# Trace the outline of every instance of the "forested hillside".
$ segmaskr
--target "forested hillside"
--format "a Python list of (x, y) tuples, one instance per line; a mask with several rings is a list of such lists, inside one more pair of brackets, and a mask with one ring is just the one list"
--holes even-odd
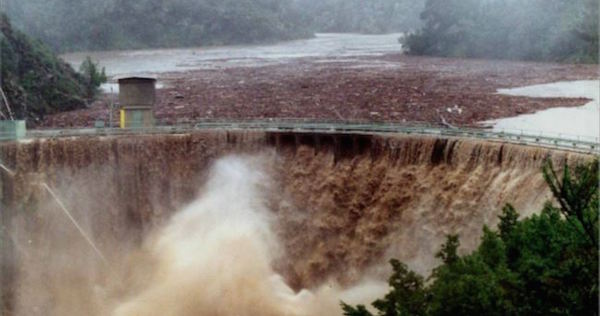
[[(85, 107), (86, 99), (92, 97), (99, 82), (91, 82), (53, 54), (46, 46), (13, 29), (8, 19), (5, 15), (0, 14), (0, 83), (14, 114), (15, 118), (22, 119), (26, 118), (34, 122), (48, 114)], [(5, 116), (9, 116), (8, 111), (1, 102), (0, 109)]]
[(380, 33), (403, 32), (417, 29), (422, 25), (418, 15), (423, 11), (425, 0), (372, 0), (368, 1), (360, 0), (296, 0), (302, 11), (306, 13), (307, 18), (313, 26), (318, 32), (345, 32), (368, 33)]
[(17, 28), (49, 45), (56, 52), (160, 47), (175, 47), (259, 43), (310, 37), (316, 32), (346, 32), (369, 33), (413, 32), (404, 42), (409, 53), (419, 55), (548, 61), (585, 62), (598, 63), (598, 0), (331, 0), (78, 0), (6, 0), (3, 6)]
[(425, 26), (418, 32), (407, 39), (406, 43), (410, 53), (418, 55), (495, 58), (544, 61), (589, 62), (598, 63), (598, 0), (427, 0), (425, 9), (421, 15)]
[(293, 0), (98, 0), (27, 0), (7, 0), (5, 7), (14, 24), (31, 36), (38, 38), (60, 52), (80, 50), (100, 50), (157, 47), (176, 47), (210, 45), (254, 43), (309, 37), (312, 33), (299, 11), (294, 9)]

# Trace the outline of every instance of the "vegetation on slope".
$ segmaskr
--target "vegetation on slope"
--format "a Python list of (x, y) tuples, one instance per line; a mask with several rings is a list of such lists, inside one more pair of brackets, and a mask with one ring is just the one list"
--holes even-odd
[[(514, 208), (508, 204), (504, 209), (496, 232), (484, 226), (481, 244), (477, 250), (466, 256), (458, 256), (459, 238), (455, 235), (449, 236), (437, 256), (443, 262), (427, 280), (408, 269), (406, 265), (396, 260), (392, 260), (393, 273), (389, 280), (391, 291), (383, 298), (374, 302), (373, 306), (379, 316), (420, 315), (598, 315), (598, 215), (599, 201), (598, 178), (598, 160), (584, 166), (579, 166), (571, 171), (566, 165), (560, 177), (550, 162), (544, 168), (544, 176), (559, 206), (548, 203), (539, 215), (520, 220)], [(342, 303), (345, 316), (373, 316), (364, 306), (353, 307)]]
[[(19, 31), (13, 29), (6, 15), (0, 14), (0, 78), (2, 90), (6, 96), (15, 118), (37, 121), (47, 114), (77, 109), (85, 107), (87, 101), (94, 97), (100, 83), (106, 79), (102, 72), (98, 71), (95, 66), (90, 67), (89, 63), (94, 64), (88, 60), (84, 68), (85, 75), (79, 74), (55, 55), (44, 45), (38, 41), (33, 40)], [(8, 109), (0, 102), (0, 112), (8, 117)]]
[(310, 37), (315, 32), (341, 32), (380, 33), (417, 31), (405, 39), (407, 52), (417, 55), (598, 63), (598, 0), (421, 0), (222, 0), (83, 0), (79, 1), (61, 0), (6, 0), (5, 9), (18, 27), (30, 35), (41, 40), (59, 52), (69, 51), (238, 44), (266, 42)]
[(161, 47), (175, 47), (253, 43), (311, 37), (314, 32), (341, 32), (382, 33), (414, 30), (421, 25), (419, 14), (423, 10), (425, 0), (376, 0), (367, 2), (360, 0), (193, 0), (140, 0), (136, 1), (120, 0), (83, 0), (79, 1), (57, 0), (7, 0), (6, 9), (17, 26), (28, 34), (50, 45), (56, 51), (97, 50)]
[(176, 47), (251, 43), (293, 39), (312, 36), (302, 16), (293, 6), (293, 0), (135, 0), (82, 0), (78, 1), (60, 0), (7, 0), (7, 10), (17, 26), (33, 37), (40, 39), (58, 51), (124, 49), (158, 47)]
[(597, 0), (428, 0), (421, 15), (424, 25), (422, 29), (408, 38), (406, 42), (409, 53), (419, 55), (529, 60), (598, 63), (598, 8), (599, 4)]

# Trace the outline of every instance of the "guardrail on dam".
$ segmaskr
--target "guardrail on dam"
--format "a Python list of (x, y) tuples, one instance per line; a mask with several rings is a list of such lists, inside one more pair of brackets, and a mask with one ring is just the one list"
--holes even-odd
[[(479, 139), (506, 142), (528, 145), (574, 150), (600, 154), (600, 140), (596, 138), (576, 137), (578, 136), (561, 137), (561, 135), (547, 135), (521, 131), (496, 131), (472, 128), (447, 128), (424, 125), (406, 125), (390, 123), (321, 122), (301, 121), (282, 121), (203, 121), (191, 124), (169, 125), (164, 125), (146, 128), (131, 128), (127, 129), (115, 128), (60, 129), (28, 130), (24, 139), (34, 139), (87, 136), (112, 136), (142, 134), (163, 134), (184, 133), (207, 129), (226, 130), (257, 130), (275, 132), (281, 131), (285, 132), (308, 133), (314, 132), (325, 133), (405, 134), (411, 134)], [(14, 139), (13, 135), (4, 135), (0, 133), (0, 141)]]

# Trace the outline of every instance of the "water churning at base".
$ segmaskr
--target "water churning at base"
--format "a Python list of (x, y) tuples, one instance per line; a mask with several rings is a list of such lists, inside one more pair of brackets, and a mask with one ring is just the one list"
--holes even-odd
[[(558, 163), (586, 159), (582, 155), (512, 145), (429, 138), (328, 135), (287, 135), (241, 132), (182, 134), (99, 139), (62, 139), (50, 141), (1, 145), (0, 158), (15, 176), (0, 173), (0, 203), (9, 211), (2, 213), (10, 234), (1, 261), (7, 286), (2, 289), (8, 311), (15, 315), (124, 315), (140, 313), (171, 315), (246, 315), (339, 315), (339, 299), (351, 304), (366, 303), (386, 292), (387, 258), (398, 258), (425, 276), (436, 264), (434, 256), (447, 233), (459, 233), (466, 252), (478, 244), (482, 224), (493, 226), (503, 204), (510, 201), (519, 210), (538, 209), (548, 196), (538, 166), (549, 155)], [(43, 182), (51, 186), (75, 219), (107, 258), (109, 270), (44, 189), (30, 184)], [(379, 281), (363, 282), (366, 274)]]
[[(262, 171), (257, 158), (226, 157), (216, 162), (203, 192), (199, 199), (174, 216), (149, 245), (149, 251), (156, 264), (149, 279), (150, 283), (132, 298), (116, 308), (114, 316), (147, 315), (179, 315), (322, 315), (339, 313), (339, 300), (344, 294), (333, 285), (320, 289), (313, 293), (306, 290), (295, 293), (272, 268), (273, 261), (283, 253), (272, 227), (274, 222), (266, 205), (264, 193), (269, 190), (270, 180)], [(384, 290), (385, 286), (370, 295), (374, 297)], [(355, 289), (346, 293), (359, 291)]]
[(259, 170), (241, 158), (228, 157), (217, 162), (200, 198), (173, 217), (168, 224), (149, 245), (150, 253), (157, 264), (150, 278), (150, 282), (140, 293), (117, 308), (114, 314), (119, 316), (138, 315), (232, 315), (244, 314), (251, 315), (295, 315), (306, 314), (304, 310), (314, 298), (304, 293), (296, 295), (271, 268), (271, 262), (278, 253), (279, 247), (276, 238), (271, 229), (271, 219), (264, 203), (261, 189), (266, 187), (269, 179)]
[[(273, 228), (276, 224), (272, 211), (267, 208), (266, 195), (270, 191), (271, 181), (261, 168), (261, 157), (228, 156), (215, 162), (199, 198), (171, 217), (164, 226), (149, 234), (139, 247), (111, 254), (110, 259), (111, 271), (100, 265), (74, 260), (71, 265), (59, 266), (28, 262), (22, 276), (30, 281), (21, 284), (19, 315), (29, 315), (32, 310), (26, 306), (34, 302), (38, 304), (33, 311), (55, 314), (67, 312), (85, 315), (143, 316), (242, 315), (332, 315), (341, 314), (339, 306), (340, 299), (355, 303), (366, 303), (386, 291), (385, 283), (370, 282), (345, 291), (333, 281), (313, 291), (303, 290), (296, 293), (273, 268), (274, 261), (285, 255)], [(57, 284), (52, 289), (57, 293), (42, 293), (33, 289), (32, 279), (38, 279), (41, 270), (73, 272), (72, 276), (53, 279)], [(64, 254), (62, 248), (71, 246), (57, 241), (52, 256), (78, 256), (83, 254), (70, 251)], [(81, 275), (96, 276), (84, 282), (77, 277)], [(49, 295), (54, 297), (46, 300), (35, 297)], [(53, 271), (47, 271), (43, 274), (52, 275)]]

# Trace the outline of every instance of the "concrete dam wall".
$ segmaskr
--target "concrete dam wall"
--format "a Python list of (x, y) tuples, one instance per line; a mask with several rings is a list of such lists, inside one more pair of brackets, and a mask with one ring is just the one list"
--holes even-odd
[[(504, 203), (512, 203), (524, 216), (537, 212), (550, 197), (540, 169), (547, 157), (559, 165), (589, 160), (591, 156), (570, 152), (497, 143), (447, 138), (345, 134), (305, 134), (265, 132), (208, 132), (180, 135), (142, 135), (133, 137), (69, 138), (0, 144), (0, 161), (10, 172), (0, 170), (0, 206), (2, 210), (2, 289), (4, 310), (13, 315), (233, 315), (231, 308), (266, 315), (309, 315), (337, 313), (339, 299), (362, 301), (376, 295), (368, 282), (384, 281), (388, 274), (386, 259), (397, 258), (424, 275), (438, 264), (434, 256), (448, 233), (460, 234), (463, 253), (477, 247), (483, 224), (495, 226)], [(106, 258), (106, 263), (99, 259), (41, 184), (47, 184)], [(181, 308), (181, 295), (168, 300), (174, 288), (186, 289), (185, 294), (203, 298)], [(213, 231), (217, 227), (246, 232), (239, 235)], [(210, 301), (205, 288), (221, 295)], [(160, 302), (160, 309), (139, 302)], [(196, 274), (198, 270), (211, 271), (211, 277)], [(232, 290), (236, 298), (226, 299)], [(349, 291), (356, 284), (361, 290)]]

